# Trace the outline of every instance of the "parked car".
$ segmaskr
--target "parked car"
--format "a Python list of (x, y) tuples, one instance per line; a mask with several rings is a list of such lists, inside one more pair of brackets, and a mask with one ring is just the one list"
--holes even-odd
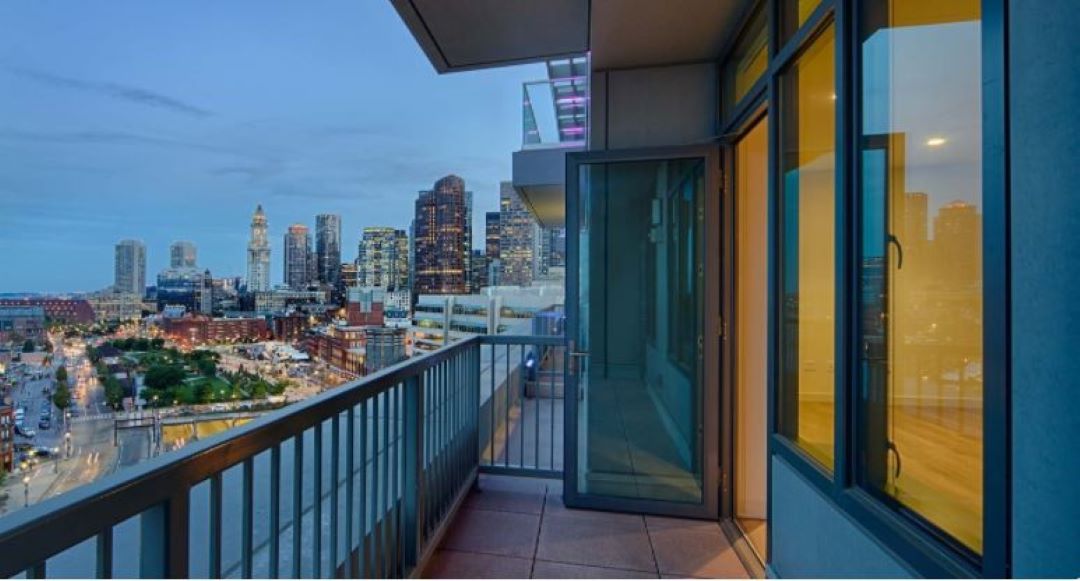
[(46, 430), (50, 429), (51, 425), (51, 421), (48, 419), (43, 419), (41, 420), (40, 420), (38, 425), (40, 430), (41, 429)]

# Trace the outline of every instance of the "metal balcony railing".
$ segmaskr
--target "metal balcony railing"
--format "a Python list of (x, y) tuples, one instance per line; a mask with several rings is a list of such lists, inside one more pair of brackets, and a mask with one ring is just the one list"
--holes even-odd
[(264, 416), (245, 425), (162, 456), (0, 519), (0, 577), (400, 577), (412, 574), (432, 554), (452, 516), (479, 470), (551, 477), (559, 474), (562, 466), (562, 371), (566, 365), (561, 337), (474, 336)]

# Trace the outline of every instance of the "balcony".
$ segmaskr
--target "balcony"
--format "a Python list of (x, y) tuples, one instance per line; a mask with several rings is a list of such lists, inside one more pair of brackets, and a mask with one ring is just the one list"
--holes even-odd
[(560, 501), (563, 447), (563, 373), (566, 363), (561, 337), (475, 336), (273, 413), (231, 431), (172, 452), (10, 515), (0, 522), (0, 577), (400, 577), (418, 574), (464, 576), (542, 576), (604, 574), (621, 576), (694, 575), (745, 576), (716, 523), (569, 510)]

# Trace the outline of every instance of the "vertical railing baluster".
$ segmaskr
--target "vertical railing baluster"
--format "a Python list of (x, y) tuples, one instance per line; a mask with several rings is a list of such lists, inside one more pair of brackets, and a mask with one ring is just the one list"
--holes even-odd
[(382, 394), (382, 427), (383, 431), (382, 436), (383, 447), (382, 460), (382, 480), (381, 485), (383, 502), (380, 507), (380, 513), (383, 525), (380, 530), (383, 537), (383, 554), (381, 571), (383, 579), (391, 576), (390, 569), (392, 565), (389, 554), (392, 549), (392, 544), (387, 536), (390, 532), (389, 509), (391, 505), (390, 493), (390, 470), (389, 457), (390, 451), (389, 428), (390, 418), (389, 414), (390, 400), (390, 393), (387, 389)]
[(300, 578), (302, 574), (302, 554), (303, 486), (303, 457), (304, 435), (302, 431), (294, 437), (293, 491), (293, 504), (292, 573), (292, 578)]
[(372, 566), (371, 577), (379, 577), (382, 555), (381, 522), (379, 508), (379, 433), (380, 393), (371, 398), (372, 408), (372, 459), (371, 498), (371, 522)]
[(355, 441), (355, 407), (349, 407), (346, 424), (346, 439), (348, 443), (346, 449), (346, 484), (345, 517), (345, 547), (346, 551), (344, 577), (350, 579), (355, 577), (354, 562), (353, 556), (354, 496), (355, 477), (354, 473)]
[(140, 540), (139, 563), (139, 578), (163, 578), (168, 575), (169, 515), (170, 510), (169, 501), (164, 501), (142, 512), (139, 517)]
[(400, 409), (398, 402), (400, 383), (388, 391), (392, 405), (392, 411), (390, 415), (392, 422), (391, 434), (392, 456), (390, 461), (391, 483), (390, 487), (391, 511), (392, 517), (390, 521), (391, 550), (393, 557), (391, 572), (392, 577), (400, 577), (399, 567), (400, 541), (398, 490), (399, 465), (398, 416)]
[(269, 545), (269, 578), (278, 578), (280, 573), (280, 484), (281, 452), (280, 443), (274, 445), (271, 450), (270, 467), (270, 521), (269, 526), (270, 530)]
[(371, 559), (370, 555), (369, 512), (368, 469), (368, 428), (370, 424), (368, 400), (364, 399), (360, 404), (360, 454), (360, 492), (359, 496), (360, 504), (359, 549), (360, 561), (358, 569), (360, 577), (366, 578), (371, 576), (370, 565)]
[(110, 526), (99, 533), (96, 537), (96, 577), (99, 579), (111, 579), (113, 576), (113, 528)]
[(519, 381), (518, 399), (519, 415), (518, 419), (519, 445), (519, 454), (518, 461), (519, 467), (524, 468), (525, 464), (525, 456), (524, 458), (525, 444), (524, 440), (527, 427), (523, 424), (526, 420), (525, 403), (525, 383), (527, 378), (527, 374), (525, 366), (526, 360), (526, 347), (523, 343), (520, 347), (520, 361), (518, 369)]
[(534, 382), (532, 400), (535, 411), (534, 418), (534, 455), (532, 469), (540, 469), (540, 413), (542, 400), (541, 395), (542, 381), (541, 377), (542, 353), (540, 346), (534, 346), (536, 352), (533, 364), (533, 368), (536, 378)]
[(220, 579), (222, 574), (222, 473), (215, 473), (210, 479), (209, 542), (209, 577), (213, 579)]
[(42, 561), (33, 565), (26, 570), (25, 575), (26, 579), (45, 579), (47, 576), (47, 571), (46, 562)]
[(241, 577), (247, 579), (253, 578), (253, 497), (254, 493), (253, 486), (253, 459), (249, 456), (242, 464), (242, 496), (241, 563)]
[(506, 357), (505, 368), (507, 372), (504, 389), (504, 423), (503, 427), (504, 439), (504, 448), (503, 452), (504, 458), (504, 467), (509, 467), (510, 445), (510, 431), (509, 416), (510, 400), (512, 385), (512, 378), (513, 372), (510, 366), (510, 345), (506, 344)]
[(331, 577), (337, 577), (338, 559), (338, 519), (339, 508), (338, 501), (340, 437), (339, 438), (340, 426), (339, 413), (335, 413), (332, 417), (331, 424), (332, 433), (331, 438), (331, 472), (330, 477), (331, 481), (330, 500), (330, 522), (329, 573)]
[(322, 454), (323, 424), (320, 420), (314, 427), (314, 436), (312, 460), (313, 464), (313, 525), (312, 529), (313, 539), (313, 578), (322, 578), (321, 542), (322, 532)]
[(490, 380), (490, 392), (488, 401), (490, 414), (489, 441), (489, 466), (495, 466), (495, 416), (496, 412), (495, 405), (495, 386), (496, 364), (497, 349), (495, 344), (491, 344), (490, 349), (491, 355), (490, 360), (491, 366), (489, 374)]
[(423, 520), (424, 492), (422, 484), (423, 460), (422, 438), (423, 434), (422, 418), (423, 402), (423, 388), (420, 375), (415, 375), (406, 381), (403, 396), (403, 431), (402, 436), (404, 440), (403, 453), (403, 512), (402, 551), (404, 558), (402, 576), (412, 575), (414, 568), (418, 565), (422, 549), (421, 529)]
[(424, 502), (425, 536), (432, 531), (431, 522), (433, 511), (434, 485), (432, 478), (434, 471), (433, 461), (434, 447), (434, 424), (432, 411), (435, 404), (434, 387), (436, 381), (435, 374), (430, 370), (425, 371), (426, 378), (423, 383), (424, 395), (424, 407), (422, 411), (424, 415), (423, 427), (424, 433), (424, 470), (422, 475), (428, 492), (424, 498)]
[[(556, 386), (555, 379), (557, 374), (558, 364), (559, 360), (565, 360), (565, 351), (562, 358), (557, 356), (563, 348), (556, 346), (552, 350), (554, 361), (552, 362), (553, 368), (551, 374), (549, 399), (550, 419), (550, 469), (555, 471), (555, 451), (556, 447), (555, 438), (556, 392)], [(565, 393), (565, 384), (563, 388)]]

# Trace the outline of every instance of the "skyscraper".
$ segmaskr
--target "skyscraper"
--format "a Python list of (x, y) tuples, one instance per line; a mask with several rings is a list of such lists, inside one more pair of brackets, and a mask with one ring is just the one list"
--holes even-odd
[(501, 265), (500, 285), (530, 286), (536, 273), (540, 229), (535, 219), (526, 207), (510, 182), (500, 182), (500, 245), (499, 258)]
[(471, 244), (465, 239), (471, 228), (467, 226), (468, 206), (464, 180), (452, 174), (436, 181), (432, 190), (420, 192), (415, 205), (415, 232), (414, 251), (415, 269), (414, 294), (462, 294), (467, 292), (466, 255)]
[(501, 216), (500, 212), (497, 211), (493, 212), (486, 212), (485, 217), (485, 253), (488, 260), (495, 260), (499, 258), (499, 243), (501, 228), (500, 224)]
[(564, 267), (565, 263), (566, 233), (564, 228), (544, 228), (540, 230), (541, 234), (539, 248), (540, 253), (539, 258), (538, 274), (548, 274), (552, 267)]
[(296, 290), (306, 289), (309, 283), (312, 272), (310, 261), (314, 255), (311, 250), (311, 237), (308, 227), (302, 224), (292, 224), (288, 229), (284, 237), (284, 283), (290, 288)]
[(189, 241), (175, 241), (170, 247), (170, 268), (192, 268), (196, 266), (197, 260), (197, 250), (195, 244)]
[(248, 269), (247, 276), (247, 288), (249, 292), (264, 292), (270, 290), (270, 247), (267, 232), (267, 222), (265, 214), (260, 204), (252, 217), (247, 262)]
[(368, 227), (363, 230), (362, 238), (359, 244), (357, 265), (359, 286), (389, 288), (400, 290), (409, 288), (409, 241), (406, 231), (387, 227)]
[(141, 296), (145, 293), (146, 283), (146, 254), (145, 247), (142, 242), (135, 240), (121, 240), (115, 247), (114, 280), (114, 288), (116, 292), (136, 294)]
[(316, 236), (315, 243), (317, 278), (320, 283), (331, 286), (336, 286), (340, 277), (341, 257), (341, 240), (342, 236), (341, 223), (341, 216), (334, 214), (321, 214), (316, 216)]

